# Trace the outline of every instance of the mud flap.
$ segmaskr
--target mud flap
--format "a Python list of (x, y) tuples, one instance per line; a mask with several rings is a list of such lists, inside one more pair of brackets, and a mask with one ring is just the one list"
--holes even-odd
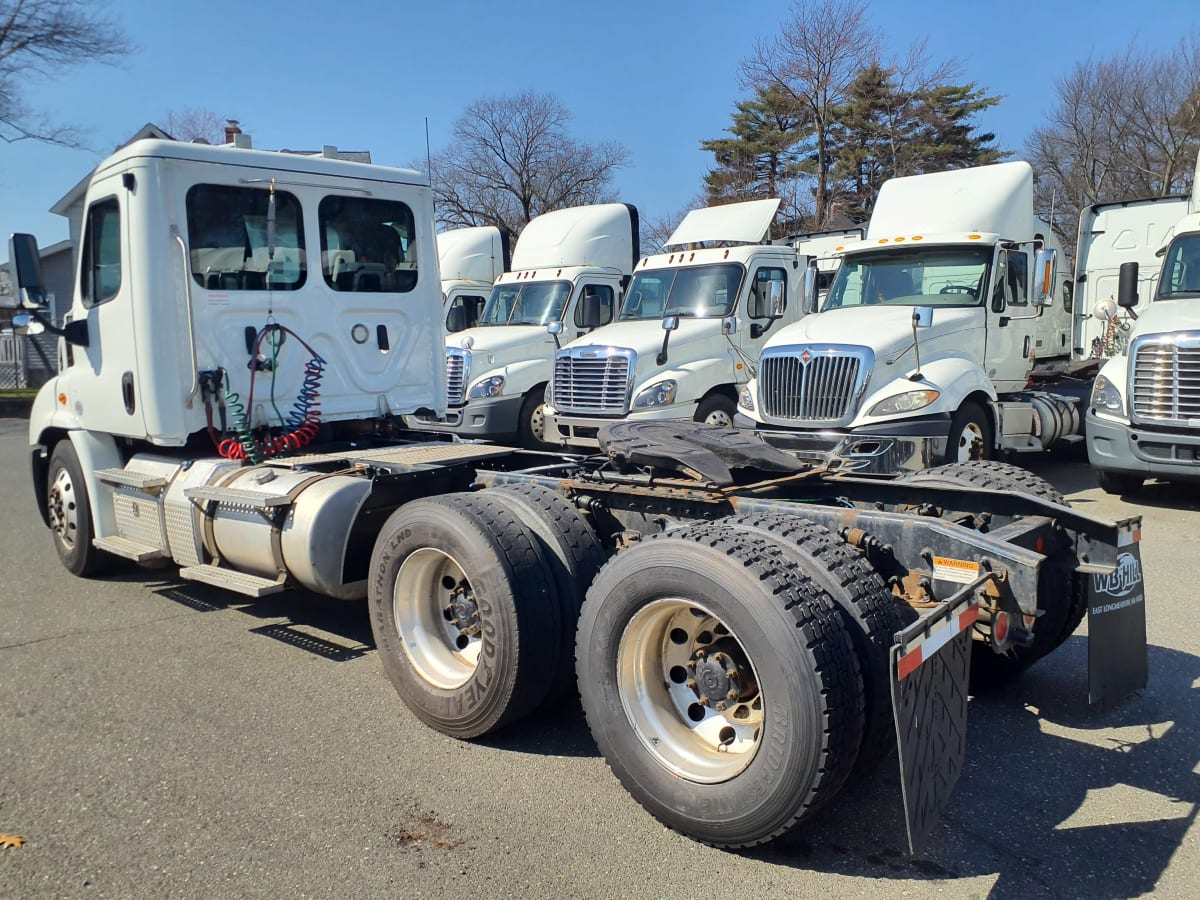
[(1144, 577), (1140, 559), (1140, 527), (1119, 534), (1116, 567), (1110, 574), (1088, 574), (1088, 628), (1089, 700), (1091, 704), (1112, 704), (1147, 686), (1148, 674)]
[(933, 612), (896, 635), (896, 643), (891, 650), (892, 700), (900, 762), (901, 782), (910, 852), (915, 855), (922, 848), (948, 803), (965, 761), (969, 668), (972, 641), (970, 629), (979, 616), (979, 588), (987, 580), (986, 576), (965, 587), (934, 608)]

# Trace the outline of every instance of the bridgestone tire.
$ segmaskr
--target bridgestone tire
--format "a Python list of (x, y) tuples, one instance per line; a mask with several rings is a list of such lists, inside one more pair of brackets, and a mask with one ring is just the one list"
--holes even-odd
[(855, 773), (864, 774), (871, 771), (895, 749), (896, 742), (891, 700), (890, 652), (895, 634), (917, 618), (916, 612), (893, 595), (882, 578), (864, 559), (824, 526), (789, 515), (751, 515), (723, 519), (713, 523), (756, 533), (778, 544), (839, 605), (846, 629), (853, 641), (863, 679), (865, 699), (865, 728)]
[[(480, 737), (516, 721), (539, 705), (552, 687), (565, 651), (555, 589), (536, 536), (519, 521), (508, 506), (482, 494), (458, 493), (411, 501), (390, 515), (373, 549), (368, 585), (371, 626), (386, 673), (406, 705), (425, 723), (448, 736), (464, 739)], [(445, 598), (437, 591), (450, 589), (448, 572), (460, 573), (477, 612), (478, 635), (460, 650), (449, 635), (454, 625), (436, 617)]]
[[(1047, 561), (1041, 568), (1038, 587), (1038, 608), (1042, 612), (1033, 625), (1034, 637), (1031, 645), (1015, 648), (1004, 656), (978, 646), (970, 659), (972, 687), (987, 688), (1009, 680), (1065, 642), (1078, 627), (1087, 609), (1087, 587), (1084, 578), (1075, 573), (1062, 553), (1049, 548)], [(1000, 491), (1025, 493), (1063, 505), (1070, 505), (1065, 497), (1047, 481), (1016, 465), (997, 461), (969, 461), (932, 468), (901, 479), (907, 483), (952, 484)]]
[(594, 531), (580, 511), (557, 492), (538, 484), (514, 484), (480, 492), (509, 507), (533, 534), (538, 543), (556, 589), (561, 632), (561, 646), (567, 650), (561, 654), (561, 662), (547, 700), (558, 699), (575, 687), (575, 677), (573, 649), (580, 610), (588, 588), (605, 560), (604, 550)]
[(55, 548), (62, 563), (69, 572), (80, 577), (89, 577), (101, 574), (111, 568), (117, 558), (93, 545), (94, 532), (88, 492), (76, 451), (68, 438), (56, 443), (50, 457), (47, 484), (47, 502)]
[[(665, 825), (693, 839), (718, 847), (750, 847), (779, 837), (837, 794), (852, 772), (863, 730), (862, 682), (854, 649), (837, 605), (813, 579), (774, 543), (737, 529), (710, 525), (683, 529), (654, 537), (619, 554), (607, 563), (588, 592), (579, 627), (576, 650), (579, 687), (589, 727), (609, 767), (634, 798)], [(698, 688), (678, 681), (673, 667), (665, 677), (650, 661), (679, 649), (707, 648), (717, 663), (732, 643), (747, 662), (757, 699), (733, 701), (758, 706), (739, 757), (694, 739), (706, 725), (727, 726), (726, 714), (692, 704), (684, 717), (672, 692)], [(686, 625), (690, 617), (717, 626), (693, 638), (672, 623)], [(668, 615), (665, 637), (639, 625)], [(704, 688), (712, 683), (696, 673)]]

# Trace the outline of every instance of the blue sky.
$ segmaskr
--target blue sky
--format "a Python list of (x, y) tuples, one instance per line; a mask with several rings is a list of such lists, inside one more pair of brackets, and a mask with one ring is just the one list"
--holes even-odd
[[(738, 63), (751, 53), (756, 39), (771, 36), (789, 13), (787, 0), (543, 2), (379, 2), (330, 3), (210, 0), (194, 3), (111, 0), (108, 5), (140, 49), (118, 67), (88, 66), (28, 86), (29, 104), (81, 128), (93, 150), (71, 150), (24, 142), (0, 146), (0, 235), (33, 230), (44, 247), (67, 236), (66, 222), (46, 210), (114, 147), (148, 121), (161, 121), (170, 109), (197, 107), (240, 118), (258, 147), (369, 149), (377, 163), (405, 166), (425, 157), (425, 118), (434, 152), (445, 145), (454, 121), (474, 100), (532, 89), (555, 93), (572, 113), (571, 134), (581, 141), (616, 140), (630, 149), (633, 164), (616, 176), (618, 199), (637, 205), (646, 219), (671, 215), (696, 196), (712, 157), (699, 151), (699, 141), (721, 135), (739, 98)], [(1135, 40), (1143, 47), (1172, 47), (1185, 30), (1200, 28), (1200, 4), (1193, 0), (1143, 0), (1133, 5), (1112, 0), (1057, 0), (1042, 7), (942, 0), (874, 2), (868, 15), (896, 52), (923, 38), (934, 58), (957, 57), (965, 78), (1005, 98), (980, 120), (1004, 147), (1017, 150), (1054, 104), (1053, 83), (1081, 60), (1111, 56)]]

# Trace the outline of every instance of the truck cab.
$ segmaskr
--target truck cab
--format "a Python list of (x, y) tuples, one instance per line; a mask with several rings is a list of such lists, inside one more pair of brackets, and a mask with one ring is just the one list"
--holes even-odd
[(563, 445), (597, 448), (599, 428), (615, 420), (687, 419), (723, 426), (732, 425), (738, 391), (753, 374), (758, 353), (771, 333), (803, 315), (803, 288), (808, 258), (790, 246), (762, 243), (780, 201), (764, 200), (695, 210), (688, 214), (667, 242), (667, 252), (642, 259), (636, 267), (617, 320), (563, 346), (555, 355), (554, 376), (547, 398), (547, 434)]
[(447, 333), (457, 333), (475, 325), (483, 309), (494, 282), (511, 267), (511, 257), (509, 231), (493, 226), (479, 226), (448, 230), (437, 234), (438, 257), (446, 319)]
[(757, 378), (740, 392), (739, 424), (760, 429), (773, 442), (795, 450), (844, 447), (868, 469), (920, 468), (941, 462), (989, 457), (999, 450), (1036, 450), (1077, 431), (1078, 419), (1071, 400), (1044, 392), (1024, 392), (1037, 363), (1069, 357), (1071, 314), (1065, 299), (1065, 277), (1057, 274), (1059, 247), (1048, 225), (1032, 216), (1032, 169), (1020, 162), (889, 180), (884, 184), (864, 240), (843, 245), (840, 265), (819, 312), (773, 334), (762, 351)]
[(574, 336), (587, 333), (582, 317), (583, 298), (592, 298), (600, 311), (599, 325), (613, 320), (633, 266), (639, 255), (637, 210), (629, 204), (609, 203), (553, 211), (534, 218), (520, 235), (512, 259), (512, 270), (499, 275), (474, 326), (449, 335), (445, 342), (445, 367), (449, 394), (446, 414), (414, 416), (409, 423), (417, 429), (452, 433), (467, 438), (517, 442), (529, 449), (556, 449), (557, 443), (546, 439), (543, 406), (558, 338), (547, 333), (547, 325), (557, 322), (565, 335)]
[(813, 259), (817, 270), (816, 281), (816, 298), (819, 305), (835, 278), (841, 254), (846, 245), (863, 240), (865, 236), (865, 228), (859, 227), (841, 229), (834, 229), (791, 235), (782, 242), (791, 246), (800, 253)]
[[(1109, 493), (1128, 495), (1138, 492), (1147, 478), (1194, 483), (1200, 481), (1200, 372), (1200, 182), (1194, 182), (1186, 212), (1170, 229), (1152, 291), (1146, 291), (1147, 280), (1138, 261), (1128, 261), (1119, 266), (1117, 307), (1132, 318), (1127, 334), (1097, 375), (1086, 416), (1088, 454), (1102, 488)], [(1101, 297), (1097, 318), (1112, 320), (1119, 314)]]

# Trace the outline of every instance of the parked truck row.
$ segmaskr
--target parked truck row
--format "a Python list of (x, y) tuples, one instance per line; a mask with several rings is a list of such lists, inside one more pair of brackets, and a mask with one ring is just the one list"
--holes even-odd
[[(968, 682), (1006, 680), (1062, 645), (1088, 614), (1092, 699), (1111, 703), (1145, 683), (1144, 596), (1139, 561), (1140, 519), (1106, 521), (1073, 509), (1047, 482), (1008, 464), (971, 459), (913, 474), (864, 477), (843, 447), (798, 456), (721, 421), (594, 419), (562, 423), (602, 453), (543, 452), (408, 430), (406, 423), (444, 424), (472, 407), (448, 403), (451, 389), (509, 401), (519, 413), (547, 382), (552, 415), (590, 417), (582, 368), (597, 354), (624, 404), (691, 409), (718, 395), (727, 416), (740, 388), (768, 408), (788, 395), (765, 376), (754, 341), (793, 347), (784, 325), (816, 305), (815, 270), (797, 247), (763, 244), (765, 207), (747, 207), (737, 229), (710, 213), (686, 221), (665, 254), (639, 260), (635, 243), (613, 257), (559, 256), (554, 239), (519, 241), (508, 271), (499, 273), (476, 327), (454, 334), (464, 374), (447, 384), (446, 323), (454, 308), (441, 271), (428, 179), (413, 171), (243, 149), (142, 140), (124, 147), (96, 168), (87, 187), (77, 283), (65, 322), (50, 319), (34, 239), (12, 236), (20, 330), (58, 334), (61, 371), (37, 395), (30, 418), (30, 466), (38, 508), (64, 567), (89, 578), (123, 562), (178, 565), (178, 576), (257, 598), (302, 587), (339, 600), (365, 599), (379, 657), (404, 704), (430, 727), (462, 740), (486, 735), (577, 689), (599, 750), (625, 788), (666, 826), (718, 847), (750, 847), (789, 832), (898, 748), (910, 844), (927, 840), (964, 764)], [(993, 326), (1008, 344), (1033, 352), (1032, 312), (1056, 280), (1048, 235), (1004, 230), (943, 241), (933, 255), (855, 262), (859, 306), (867, 306), (883, 269), (910, 281), (855, 338), (862, 347), (895, 316), (908, 334), (914, 308), (934, 306), (935, 322), (985, 358)], [(875, 347), (904, 383), (871, 401), (945, 388), (933, 338), (918, 380), (918, 347)], [(508, 347), (565, 338), (551, 374), (521, 376)], [(833, 404), (869, 391), (861, 359), (855, 376), (813, 382), (804, 402)], [(833, 282), (825, 310), (787, 328), (855, 313), (850, 283)], [(631, 209), (616, 205), (611, 228), (636, 236)], [(493, 235), (481, 242), (481, 259), (497, 260)], [(1024, 253), (1025, 294), (1013, 276)], [(537, 436), (533, 416), (514, 425)]]

